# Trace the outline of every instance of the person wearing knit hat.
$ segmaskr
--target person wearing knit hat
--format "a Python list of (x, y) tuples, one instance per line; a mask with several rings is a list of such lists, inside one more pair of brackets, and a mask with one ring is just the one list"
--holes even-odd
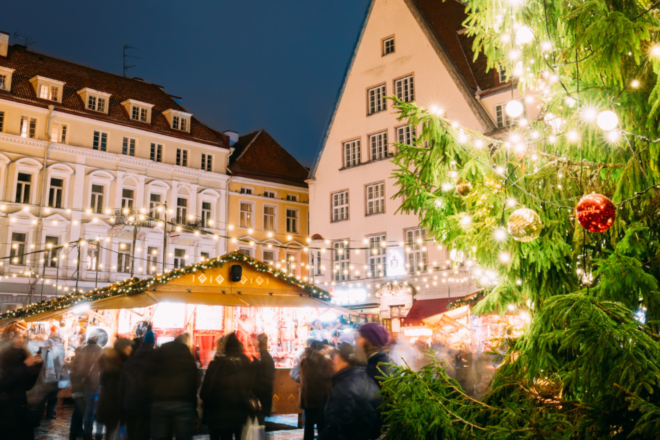
[(392, 362), (385, 348), (389, 339), (389, 333), (385, 328), (376, 323), (365, 323), (358, 330), (357, 347), (358, 345), (358, 357), (367, 364), (366, 369), (368, 375), (380, 386), (381, 384), (377, 377), (390, 376), (390, 368), (387, 364)]

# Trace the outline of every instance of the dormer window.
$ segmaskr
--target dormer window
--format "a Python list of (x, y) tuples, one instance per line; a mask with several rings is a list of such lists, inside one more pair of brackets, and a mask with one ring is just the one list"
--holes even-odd
[(173, 130), (178, 130), (186, 132), (190, 132), (190, 122), (192, 114), (172, 109), (169, 109), (163, 112), (163, 114), (167, 119), (170, 125)]
[(108, 113), (109, 105), (110, 94), (92, 89), (88, 88), (84, 88), (78, 92), (86, 106), (86, 109), (107, 114)]
[(38, 98), (52, 101), (61, 102), (63, 88), (65, 84), (64, 82), (40, 76), (36, 76), (30, 79)]
[(43, 99), (52, 100), (57, 100), (59, 90), (57, 86), (42, 84), (40, 87), (39, 98)]
[(9, 68), (1, 66), (0, 67), (0, 90), (7, 90), (7, 91), (11, 89), (11, 82), (14, 69)]
[(135, 105), (134, 104), (131, 108), (131, 119), (136, 120), (138, 120), (142, 122), (147, 122), (148, 115), (148, 111), (146, 108)]
[(122, 103), (126, 110), (131, 120), (134, 121), (141, 122), (149, 124), (151, 123), (151, 118), (153, 105), (145, 102), (138, 101), (133, 99), (130, 99), (123, 102)]

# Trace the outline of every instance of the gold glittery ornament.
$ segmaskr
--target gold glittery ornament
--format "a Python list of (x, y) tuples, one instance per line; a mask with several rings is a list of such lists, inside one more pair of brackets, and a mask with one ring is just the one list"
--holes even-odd
[(535, 211), (525, 208), (519, 208), (510, 215), (508, 222), (508, 231), (513, 238), (518, 241), (527, 242), (535, 240), (540, 234), (543, 227), (541, 218)]
[(459, 180), (456, 185), (456, 189), (457, 193), (461, 196), (466, 196), (471, 192), (472, 188), (472, 186), (470, 182), (466, 182), (462, 180)]

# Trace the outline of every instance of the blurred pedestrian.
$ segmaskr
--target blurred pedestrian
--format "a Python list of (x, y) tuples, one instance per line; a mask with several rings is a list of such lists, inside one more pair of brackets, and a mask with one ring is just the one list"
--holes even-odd
[(128, 440), (150, 440), (151, 396), (149, 386), (149, 380), (147, 374), (152, 357), (154, 353), (155, 337), (154, 331), (148, 330), (140, 342), (140, 347), (127, 361), (121, 376), (119, 388), (119, 401), (123, 408), (125, 416)]
[(378, 408), (383, 400), (378, 394), (379, 388), (375, 381), (368, 375), (365, 366), (359, 366), (354, 347), (348, 343), (341, 343), (333, 356), (334, 369), (335, 373), (332, 378), (332, 392), (325, 408), (325, 414), (326, 428), (321, 440), (376, 440), (380, 435), (381, 422)]
[(98, 342), (98, 336), (90, 336), (86, 345), (80, 348), (79, 352), (73, 360), (72, 374), (78, 380), (84, 394), (84, 402), (85, 408), (83, 418), (83, 422), (84, 436), (85, 440), (91, 440), (92, 436), (95, 408), (99, 390), (99, 369), (98, 360), (102, 353), (102, 349)]
[(255, 393), (261, 404), (261, 410), (258, 416), (259, 426), (265, 425), (265, 417), (270, 416), (272, 409), (273, 389), (275, 377), (275, 367), (273, 359), (268, 350), (268, 337), (265, 333), (258, 336), (258, 346), (260, 354), (259, 360), (255, 363)]
[(230, 333), (224, 341), (219, 341), (218, 345), (224, 344), (224, 354), (221, 347), (218, 348), (215, 359), (209, 365), (200, 393), (204, 408), (204, 415), (203, 422), (208, 426), (211, 440), (241, 440), (242, 429), (250, 416), (256, 415), (258, 408), (251, 407), (254, 403), (252, 390), (254, 385), (253, 371), (251, 362), (243, 352), (243, 346), (234, 333)]
[(357, 344), (358, 348), (358, 357), (362, 362), (367, 364), (366, 369), (368, 375), (380, 386), (380, 381), (376, 377), (389, 376), (391, 367), (385, 364), (392, 362), (385, 348), (389, 339), (389, 333), (384, 327), (376, 323), (365, 323), (358, 330)]
[(305, 343), (305, 348), (301, 351), (294, 357), (294, 364), (292, 369), (290, 373), (290, 376), (295, 382), (300, 383), (300, 363), (305, 353), (306, 348), (310, 347), (315, 340), (312, 338), (308, 338)]
[(197, 366), (188, 345), (190, 336), (187, 332), (175, 337), (175, 340), (164, 344), (154, 352), (149, 363), (148, 374), (152, 399), (151, 410), (151, 435), (153, 440), (171, 440), (174, 435), (177, 440), (191, 440), (193, 436), (193, 426), (197, 402), (198, 374)]
[(311, 347), (307, 348), (303, 357), (300, 363), (301, 374), (300, 399), (300, 407), (304, 412), (304, 440), (313, 440), (315, 436), (313, 431), (316, 425), (320, 438), (325, 428), (324, 408), (330, 394), (331, 388), (331, 379), (333, 374), (332, 363), (330, 359), (326, 357), (322, 351), (324, 347), (323, 343), (314, 340)]
[[(104, 349), (99, 361), (100, 371), (100, 391), (96, 411), (96, 417), (97, 421), (105, 426), (106, 436), (106, 440), (114, 440), (116, 433), (120, 426), (123, 416), (123, 409), (119, 399), (119, 386), (123, 368), (131, 353), (133, 344), (133, 341), (123, 338), (117, 338), (112, 348), (108, 347)], [(97, 438), (100, 437), (97, 432)]]
[(74, 404), (70, 427), (69, 440), (75, 440), (80, 436), (84, 436), (83, 421), (85, 410), (85, 401), (84, 384), (81, 377), (76, 372), (76, 359), (80, 359), (80, 353), (83, 346), (80, 346), (75, 349), (73, 360), (69, 364), (72, 397)]
[(39, 376), (44, 361), (40, 355), (31, 356), (26, 348), (27, 338), (27, 325), (23, 320), (9, 324), (5, 327), (2, 337), (2, 349), (0, 353), (0, 433), (2, 439), (13, 440), (34, 440), (34, 429), (38, 423), (37, 414), (29, 409), (26, 392), (33, 388)]
[(45, 420), (52, 420), (56, 418), (56, 411), (59, 391), (58, 384), (61, 379), (64, 365), (64, 347), (59, 336), (59, 327), (53, 325), (50, 329), (50, 335), (43, 348), (42, 357), (44, 359), (42, 371), (40, 389), (40, 397), (37, 409), (39, 418), (44, 417), (44, 410), (46, 411)]

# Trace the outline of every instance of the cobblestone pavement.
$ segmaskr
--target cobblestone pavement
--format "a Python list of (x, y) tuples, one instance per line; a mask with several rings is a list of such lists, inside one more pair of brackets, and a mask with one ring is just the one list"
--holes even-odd
[[(71, 416), (72, 412), (72, 406), (65, 405), (58, 413), (56, 420), (42, 421), (41, 426), (35, 430), (35, 434), (36, 440), (68, 440)], [(276, 416), (271, 418), (267, 418), (267, 424), (270, 426), (277, 425), (277, 429), (286, 428), (284, 429), (266, 433), (266, 440), (302, 440), (303, 436), (303, 429), (296, 429), (297, 416)], [(195, 436), (195, 440), (209, 440), (209, 435)], [(292, 429), (286, 429), (288, 426)]]

